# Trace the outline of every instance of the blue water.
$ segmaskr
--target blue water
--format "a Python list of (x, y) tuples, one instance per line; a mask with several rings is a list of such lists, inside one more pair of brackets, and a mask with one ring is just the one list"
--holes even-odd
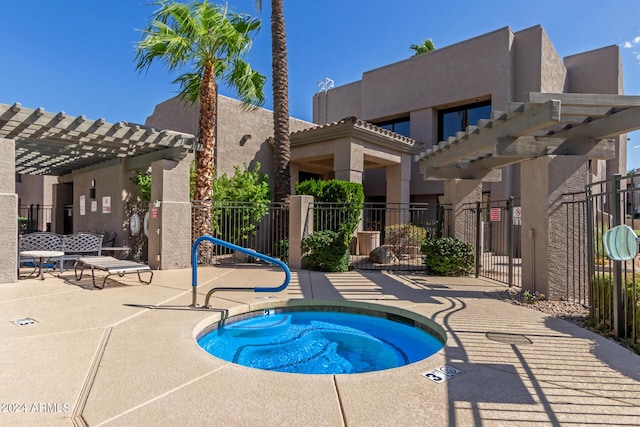
[(399, 367), (426, 358), (441, 349), (444, 345), (437, 338), (418, 328), (381, 318), (356, 314), (322, 311), (293, 311), (276, 314), (267, 314), (223, 325), (202, 337), (198, 342), (201, 347), (216, 357), (242, 365), (260, 369), (283, 372), (313, 374), (348, 374), (375, 371)]

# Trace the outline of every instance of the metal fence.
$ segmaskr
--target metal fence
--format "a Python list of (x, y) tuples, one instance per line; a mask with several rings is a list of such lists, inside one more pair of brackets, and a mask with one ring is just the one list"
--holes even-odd
[(624, 262), (610, 260), (605, 253), (602, 236), (611, 227), (625, 224), (636, 230), (640, 229), (640, 175), (624, 176), (617, 175), (607, 180), (591, 184), (587, 188), (587, 217), (589, 268), (589, 291), (588, 298), (591, 318), (598, 329), (611, 332), (640, 351), (640, 286), (636, 263), (639, 259)]
[(565, 285), (564, 294), (559, 296), (564, 299), (581, 303), (585, 305), (589, 304), (589, 281), (591, 266), (589, 259), (589, 247), (590, 235), (587, 217), (589, 209), (586, 192), (564, 193), (561, 205), (566, 220), (565, 229), (566, 240), (563, 245), (565, 252), (563, 261), (565, 266)]
[(23, 233), (27, 232), (42, 231), (51, 231), (52, 211), (52, 206), (48, 205), (32, 204), (31, 205), (21, 206), (18, 209), (19, 232)]
[(476, 276), (486, 277), (513, 286), (521, 286), (521, 249), (520, 200), (512, 198), (505, 200), (478, 202), (465, 205), (462, 210), (464, 219), (464, 239), (476, 248), (476, 265), (475, 269)]
[(421, 245), (427, 237), (442, 237), (451, 211), (440, 205), (411, 203), (407, 204), (366, 203), (360, 208), (338, 203), (315, 203), (310, 206), (314, 219), (313, 230), (329, 230), (338, 231), (348, 223), (357, 228), (356, 233), (350, 244), (350, 263), (353, 268), (368, 270), (421, 270), (425, 268), (423, 255), (421, 253)]
[[(288, 241), (289, 205), (285, 203), (272, 203), (264, 204), (248, 202), (220, 202), (206, 203), (193, 201), (192, 206), (192, 216), (203, 218), (206, 210), (210, 210), (212, 226), (212, 236), (240, 246), (249, 248), (266, 255), (286, 261), (288, 253)], [(255, 259), (244, 254), (236, 253), (227, 248), (216, 246), (211, 246), (208, 242), (204, 242), (200, 245), (205, 249), (200, 252), (199, 262), (205, 264), (218, 264), (254, 262)], [(194, 231), (193, 242), (199, 237)]]

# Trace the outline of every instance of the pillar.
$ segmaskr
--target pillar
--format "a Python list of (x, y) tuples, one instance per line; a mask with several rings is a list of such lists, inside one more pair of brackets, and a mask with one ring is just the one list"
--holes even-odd
[(305, 195), (294, 195), (290, 196), (289, 213), (289, 244), (288, 265), (292, 268), (301, 268), (302, 253), (301, 246), (301, 242), (302, 238), (309, 235), (313, 230), (313, 211), (310, 207), (314, 200), (313, 196)]
[(412, 160), (410, 154), (400, 154), (401, 162), (397, 164), (386, 167), (386, 199), (387, 211), (385, 219), (385, 225), (402, 224), (406, 224), (410, 222), (410, 214), (409, 210), (410, 196), (411, 168), (411, 164)]
[[(568, 219), (563, 204), (563, 194), (583, 191), (588, 181), (588, 163), (586, 158), (581, 156), (546, 156), (526, 161), (521, 164), (522, 200), (521, 204), (522, 210), (522, 286), (524, 290), (542, 292), (548, 299), (558, 299), (565, 294), (566, 286), (567, 268), (578, 268), (578, 266), (567, 265), (566, 256), (567, 244), (579, 245), (575, 238), (586, 234), (567, 229)], [(568, 232), (572, 233), (572, 241), (568, 240)], [(582, 247), (586, 247), (586, 242), (581, 242)]]
[(18, 258), (18, 197), (15, 191), (15, 141), (10, 139), (0, 138), (0, 210), (3, 219), (0, 222), (0, 236), (2, 236), (2, 245), (0, 245), (0, 283), (11, 283), (16, 282), (17, 278)]
[(298, 182), (299, 184), (299, 175), (300, 169), (298, 164), (294, 163), (290, 163), (290, 194), (295, 194), (295, 187)]
[(471, 243), (475, 242), (475, 235), (471, 227), (465, 227), (465, 208), (467, 208), (472, 204), (474, 205), (482, 200), (482, 188), (480, 180), (449, 180), (444, 182), (444, 199), (443, 204), (451, 206), (451, 214), (446, 220), (447, 231), (446, 235)]
[(149, 265), (155, 269), (169, 269), (186, 268), (190, 266), (191, 242), (191, 204), (189, 198), (189, 184), (190, 156), (181, 161), (161, 160), (152, 163), (152, 183), (149, 224)]
[(362, 177), (364, 166), (364, 147), (347, 138), (338, 140), (334, 142), (334, 163), (335, 179), (351, 182), (362, 183)]

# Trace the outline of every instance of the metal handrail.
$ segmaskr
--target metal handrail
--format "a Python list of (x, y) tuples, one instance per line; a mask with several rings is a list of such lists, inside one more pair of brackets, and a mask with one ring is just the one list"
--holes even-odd
[(208, 308), (211, 295), (217, 291), (242, 291), (265, 292), (282, 292), (289, 284), (291, 277), (290, 268), (282, 261), (240, 246), (209, 236), (201, 236), (193, 243), (191, 256), (192, 260), (192, 307), (197, 307), (197, 254), (200, 243), (206, 240), (213, 243), (245, 254), (259, 259), (282, 268), (285, 274), (285, 280), (279, 287), (255, 287), (251, 288), (241, 287), (219, 287), (213, 288), (206, 294), (204, 307)]

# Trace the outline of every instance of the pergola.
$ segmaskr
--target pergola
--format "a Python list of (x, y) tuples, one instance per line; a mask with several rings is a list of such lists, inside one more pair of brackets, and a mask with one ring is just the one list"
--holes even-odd
[(450, 138), (421, 153), (417, 158), (420, 162), (420, 170), (426, 179), (442, 180), (455, 179), (479, 179), (489, 181), (500, 180), (498, 168), (530, 159), (550, 155), (571, 155), (584, 156), (590, 159), (613, 159), (616, 150), (614, 137), (640, 128), (640, 96), (595, 94), (547, 93), (530, 93), (527, 102), (511, 103), (507, 112), (494, 112), (491, 119), (483, 120)]
[(31, 109), (22, 107), (18, 102), (12, 105), (0, 104), (0, 138), (15, 140), (15, 172), (20, 174), (43, 175), (64, 175), (80, 169), (110, 161), (119, 161), (124, 158), (129, 158), (131, 168), (160, 159), (175, 160), (182, 160), (190, 150), (196, 148), (197, 138), (192, 135), (153, 128), (127, 122), (107, 123), (104, 119), (90, 120), (83, 116), (72, 117), (63, 112), (56, 113), (46, 112), (43, 108)]
[[(118, 170), (116, 165), (123, 164), (127, 171), (151, 167), (154, 178), (153, 192), (157, 200), (162, 200), (161, 214), (149, 220), (153, 229), (163, 229), (162, 235), (150, 232), (148, 246), (156, 256), (149, 260), (153, 268), (183, 268), (189, 265), (190, 237), (190, 228), (183, 225), (184, 219), (189, 217), (191, 206), (188, 199), (188, 188), (189, 162), (183, 161), (191, 150), (198, 149), (197, 138), (193, 135), (154, 128), (126, 122), (108, 123), (103, 119), (90, 120), (83, 116), (69, 116), (63, 112), (56, 113), (46, 112), (43, 108), (29, 109), (17, 103), (12, 105), (0, 104), (0, 216), (0, 233), (4, 238), (0, 251), (0, 283), (16, 281), (17, 219), (18, 196), (15, 191), (15, 173), (25, 175), (49, 175), (58, 176), (58, 183), (73, 183), (78, 175), (81, 181), (88, 171), (95, 173), (103, 169)], [(118, 191), (112, 185), (106, 184), (106, 191)]]
[[(567, 262), (561, 250), (569, 238), (582, 240), (573, 243), (586, 248), (585, 233), (568, 229), (562, 194), (574, 194), (584, 191), (591, 174), (587, 159), (615, 159), (621, 135), (640, 128), (640, 96), (564, 93), (530, 93), (526, 102), (510, 103), (506, 112), (494, 112), (491, 119), (483, 120), (417, 156), (424, 179), (444, 180), (445, 199), (453, 208), (455, 218), (453, 224), (456, 237), (464, 233), (461, 206), (481, 201), (481, 181), (500, 181), (500, 168), (520, 162), (521, 200), (521, 230), (527, 242), (521, 246), (523, 290), (540, 291), (552, 299), (560, 295), (566, 280), (564, 266)], [(580, 265), (567, 265), (567, 268), (580, 269)]]

